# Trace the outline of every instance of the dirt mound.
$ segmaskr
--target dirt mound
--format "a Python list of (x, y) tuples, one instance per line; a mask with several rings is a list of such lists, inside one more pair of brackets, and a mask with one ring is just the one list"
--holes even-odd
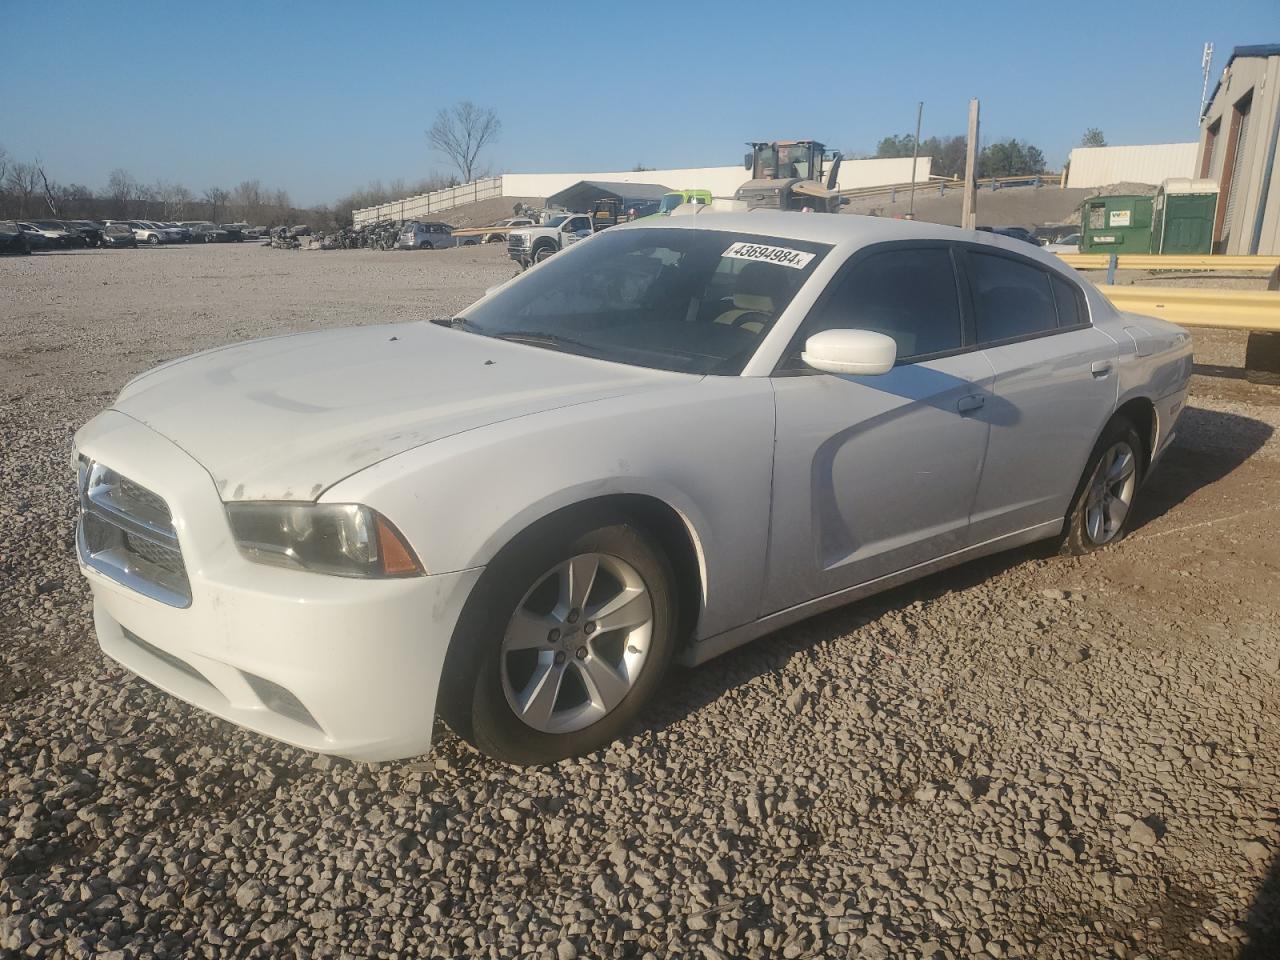
[(514, 197), (503, 196), (462, 205), (430, 215), (430, 219), (437, 219), (454, 227), (469, 227), (489, 225), (499, 220), (514, 216), (514, 207), (518, 203), (539, 208), (545, 203), (544, 198)]

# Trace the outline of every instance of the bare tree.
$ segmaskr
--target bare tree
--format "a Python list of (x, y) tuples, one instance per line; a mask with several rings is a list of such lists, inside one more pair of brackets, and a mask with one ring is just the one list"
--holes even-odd
[(114, 203), (116, 216), (128, 219), (131, 215), (131, 204), (137, 193), (138, 187), (131, 175), (121, 168), (115, 168), (108, 177), (107, 195)]
[(472, 181), (479, 153), (489, 143), (497, 137), (502, 125), (494, 110), (480, 107), (469, 101), (463, 101), (449, 108), (440, 110), (427, 135), (432, 147), (446, 156), (458, 169), (464, 182)]
[(225, 189), (218, 187), (210, 187), (203, 192), (202, 200), (209, 208), (209, 219), (215, 222), (219, 222), (219, 211), (227, 202), (230, 195)]
[(33, 205), (32, 200), (39, 188), (39, 177), (35, 164), (20, 162), (10, 165), (6, 176), (5, 185), (12, 197), (19, 216), (23, 217), (30, 216)]
[(34, 165), (36, 172), (40, 179), (45, 201), (52, 215), (56, 218), (60, 217), (58, 196), (61, 192), (61, 188), (56, 183), (51, 184), (47, 177), (46, 172), (41, 161), (37, 159)]

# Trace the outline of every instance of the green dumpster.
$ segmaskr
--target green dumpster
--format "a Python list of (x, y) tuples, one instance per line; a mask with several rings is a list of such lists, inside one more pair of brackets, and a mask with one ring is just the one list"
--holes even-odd
[(1094, 198), (1083, 203), (1081, 214), (1081, 235), (1080, 252), (1085, 253), (1113, 253), (1146, 254), (1151, 252), (1151, 235), (1153, 198), (1149, 196), (1121, 195)]
[(1211, 179), (1171, 178), (1164, 181), (1154, 199), (1151, 252), (1173, 254), (1210, 254), (1212, 250), (1212, 235), (1219, 194), (1219, 184)]

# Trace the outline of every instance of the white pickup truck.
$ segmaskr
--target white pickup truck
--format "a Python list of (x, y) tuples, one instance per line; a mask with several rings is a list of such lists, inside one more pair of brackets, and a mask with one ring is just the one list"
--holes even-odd
[(511, 231), (508, 237), (508, 255), (525, 269), (546, 259), (577, 239), (579, 234), (593, 232), (592, 218), (586, 214), (554, 214), (541, 224), (534, 225)]

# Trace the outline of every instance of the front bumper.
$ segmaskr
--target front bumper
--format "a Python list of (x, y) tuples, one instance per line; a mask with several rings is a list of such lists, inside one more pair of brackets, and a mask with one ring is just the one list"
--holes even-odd
[(108, 410), (77, 434), (77, 445), (83, 456), (102, 462), (163, 497), (169, 505), (190, 583), (191, 603), (183, 609), (143, 595), (79, 560), (93, 591), (95, 627), (103, 651), (161, 689), (240, 726), (310, 750), (373, 762), (418, 755), (429, 749), (437, 693), (449, 640), (464, 601), (478, 578), (480, 570), (396, 580), (347, 579), (269, 567), (244, 560), (235, 546), (215, 484), (202, 467), (169, 441), (123, 414)]

